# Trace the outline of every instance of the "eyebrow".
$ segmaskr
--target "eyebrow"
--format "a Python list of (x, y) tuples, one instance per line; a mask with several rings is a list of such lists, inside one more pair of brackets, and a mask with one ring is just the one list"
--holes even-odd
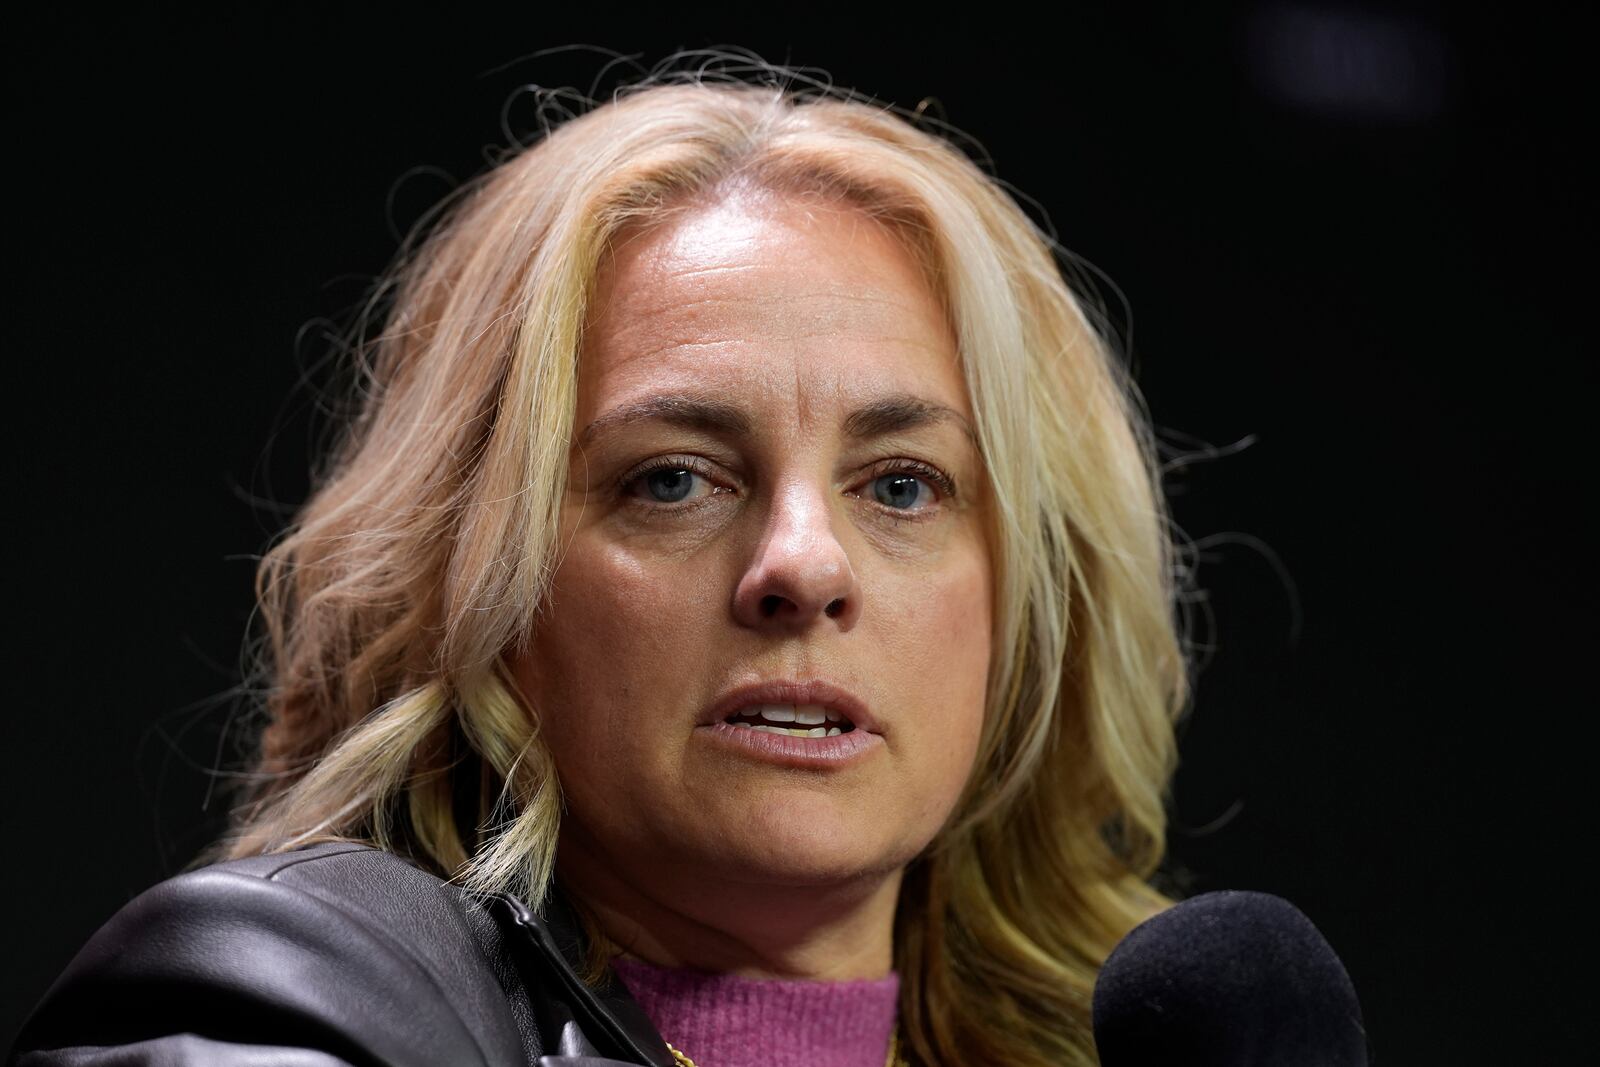
[[(690, 429), (726, 436), (751, 435), (755, 421), (737, 406), (704, 394), (677, 393), (655, 395), (615, 408), (594, 420), (579, 435), (579, 446), (586, 446), (603, 434), (636, 422), (654, 420)], [(845, 433), (854, 439), (865, 439), (945, 423), (954, 423), (977, 449), (978, 439), (973, 427), (961, 413), (945, 405), (904, 393), (896, 393), (877, 399), (850, 412), (842, 423)]]

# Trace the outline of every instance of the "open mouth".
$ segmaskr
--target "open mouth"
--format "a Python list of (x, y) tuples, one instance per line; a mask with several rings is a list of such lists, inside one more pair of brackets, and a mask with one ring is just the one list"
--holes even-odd
[(724, 720), (728, 725), (798, 737), (821, 737), (834, 736), (855, 731), (855, 724), (835, 710), (819, 705), (791, 705), (770, 704), (750, 706)]

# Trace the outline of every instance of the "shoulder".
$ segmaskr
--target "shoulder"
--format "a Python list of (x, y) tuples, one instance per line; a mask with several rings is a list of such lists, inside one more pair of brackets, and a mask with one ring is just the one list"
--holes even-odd
[[(476, 1064), (520, 1060), (521, 1045), (482, 936), (493, 922), (463, 892), (398, 856), (363, 845), (338, 843), (220, 863), (176, 876), (139, 894), (97, 931), (45, 996), (19, 1036), (15, 1051), (133, 1045), (178, 1035), (257, 1051), (314, 1050), (344, 1062)], [(17, 1063), (79, 1062), (23, 1057)]]
[(248, 908), (255, 906), (288, 906), (316, 911), (331, 909), (326, 917), (421, 950), (442, 947), (436, 943), (462, 931), (447, 920), (466, 917), (482, 908), (461, 890), (398, 855), (356, 842), (331, 842), (286, 852), (227, 861), (180, 875), (149, 890), (145, 896), (181, 895)]

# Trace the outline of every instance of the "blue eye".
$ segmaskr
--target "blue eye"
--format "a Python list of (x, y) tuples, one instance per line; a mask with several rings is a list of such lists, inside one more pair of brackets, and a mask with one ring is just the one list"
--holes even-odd
[[(684, 503), (693, 492), (695, 479), (706, 480), (706, 475), (698, 469), (697, 465), (680, 458), (667, 457), (630, 474), (622, 483), (623, 494), (630, 496), (641, 495), (645, 503), (666, 505)], [(642, 493), (636, 492), (635, 487), (643, 487)]]
[(940, 469), (920, 460), (902, 459), (889, 461), (891, 465), (871, 481), (872, 498), (880, 506), (889, 509), (890, 517), (900, 521), (935, 517), (940, 511), (938, 504), (941, 499), (956, 498), (957, 491), (953, 480)]
[(874, 479), (874, 495), (876, 500), (885, 506), (897, 509), (909, 509), (918, 502), (919, 490), (927, 485), (920, 477), (903, 472), (895, 472)]
[(666, 467), (647, 472), (639, 480), (649, 491), (653, 499), (663, 503), (679, 503), (689, 495), (696, 475), (686, 468), (676, 468)]
[[(712, 472), (694, 457), (666, 456), (651, 462), (631, 472), (618, 483), (619, 493), (645, 508), (659, 508), (664, 514), (695, 506), (720, 493), (733, 491), (714, 484)], [(953, 481), (939, 469), (918, 461), (901, 460), (869, 480), (871, 499), (898, 521), (936, 517), (940, 499), (955, 496), (956, 490)], [(708, 483), (709, 492), (695, 497), (695, 479)]]

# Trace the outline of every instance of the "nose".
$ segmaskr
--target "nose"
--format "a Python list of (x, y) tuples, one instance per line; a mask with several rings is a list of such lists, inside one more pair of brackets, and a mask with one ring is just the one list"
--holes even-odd
[(740, 579), (734, 594), (734, 614), (740, 623), (751, 628), (804, 630), (819, 617), (834, 620), (842, 631), (850, 629), (861, 610), (859, 585), (844, 546), (832, 531), (832, 515), (825, 493), (795, 482), (775, 492), (757, 548)]

